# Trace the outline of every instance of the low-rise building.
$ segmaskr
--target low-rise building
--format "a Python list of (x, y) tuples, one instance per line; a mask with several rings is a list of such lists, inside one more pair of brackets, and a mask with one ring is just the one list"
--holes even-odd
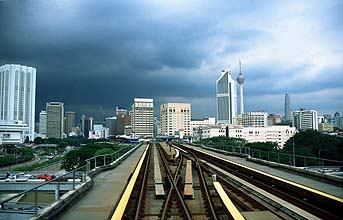
[(334, 125), (331, 123), (319, 123), (318, 126), (318, 131), (323, 132), (333, 132), (334, 130)]
[(207, 118), (199, 119), (191, 119), (190, 123), (191, 127), (191, 132), (193, 135), (193, 130), (201, 126), (202, 127), (213, 125), (215, 125), (216, 124), (215, 117), (205, 117)]
[(277, 124), (280, 124), (282, 122), (282, 118), (281, 115), (277, 114), (270, 114), (270, 116), (269, 114), (267, 118), (268, 124), (267, 122), (268, 126), (273, 126)]
[(22, 143), (25, 141), (26, 137), (29, 137), (29, 126), (21, 121), (7, 120), (0, 120), (0, 144), (9, 144)]
[(222, 136), (225, 137), (226, 135), (226, 130), (225, 126), (221, 125), (211, 125), (207, 126), (199, 126), (193, 129), (193, 141), (197, 141), (201, 139), (205, 139), (209, 138)]
[(280, 148), (282, 148), (289, 138), (295, 134), (296, 130), (294, 127), (286, 126), (279, 126), (257, 127), (249, 127), (226, 125), (216, 125), (214, 126), (198, 127), (198, 129), (194, 129), (193, 134), (193, 140), (198, 141), (199, 139), (203, 139), (221, 136), (227, 136), (233, 138), (239, 138), (244, 139), (248, 142), (273, 142), (277, 143)]
[(102, 124), (94, 124), (94, 129), (93, 131), (89, 131), (89, 139), (95, 139), (108, 138), (109, 136), (109, 128), (104, 127)]
[(286, 126), (270, 126), (266, 127), (253, 127), (233, 128), (229, 128), (228, 131), (228, 136), (234, 138), (240, 138), (244, 139), (248, 142), (272, 142), (277, 143), (280, 148), (282, 148), (289, 138), (291, 137), (295, 134), (296, 130), (294, 127)]

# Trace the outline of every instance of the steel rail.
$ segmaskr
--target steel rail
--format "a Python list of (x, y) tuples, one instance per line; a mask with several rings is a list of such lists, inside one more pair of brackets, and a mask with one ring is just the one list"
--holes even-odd
[(146, 162), (144, 170), (142, 184), (140, 192), (137, 206), (136, 211), (135, 218), (136, 220), (139, 219), (140, 213), (142, 207), (142, 203), (144, 192), (146, 188), (147, 182), (147, 178), (149, 163), (152, 150), (151, 149), (154, 145), (150, 143), (149, 146), (150, 144), (152, 147), (150, 147), (148, 153)]
[[(206, 199), (208, 203), (210, 210), (211, 217), (212, 219), (217, 220), (216, 212), (215, 212), (211, 198), (208, 188), (208, 187), (205, 180), (202, 170), (199, 160), (193, 152), (190, 152), (194, 159), (196, 164), (196, 168), (197, 168), (200, 175), (200, 179), (202, 188), (205, 193)], [(182, 154), (184, 154), (183, 152)]]
[(177, 187), (176, 181), (178, 180), (178, 173), (182, 165), (183, 160), (182, 157), (181, 157), (175, 173), (174, 178), (173, 176), (166, 160), (164, 156), (163, 152), (161, 152), (161, 147), (158, 147), (163, 163), (167, 171), (168, 175), (168, 180), (170, 181), (171, 185), (171, 187), (168, 193), (168, 195), (163, 210), (161, 220), (166, 219), (167, 211), (167, 207), (171, 197), (172, 192), (174, 189), (182, 209), (187, 220), (192, 220), (191, 215), (186, 204), (185, 203), (181, 194)]

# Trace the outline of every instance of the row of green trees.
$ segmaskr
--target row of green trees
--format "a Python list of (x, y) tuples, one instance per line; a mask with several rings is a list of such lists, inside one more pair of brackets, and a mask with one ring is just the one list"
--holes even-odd
[(13, 164), (24, 162), (30, 160), (34, 158), (33, 150), (29, 147), (20, 147), (13, 145), (2, 145), (1, 147), (3, 152), (5, 153), (3, 157), (0, 157), (0, 166), (7, 166)]
[(101, 155), (107, 154), (111, 154), (127, 146), (128, 145), (116, 143), (108, 143), (110, 142), (104, 143), (105, 142), (99, 143), (100, 142), (96, 143), (90, 143), (83, 146), (78, 149), (72, 150), (68, 152), (65, 156), (63, 161), (62, 162), (61, 168), (65, 169), (65, 170), (69, 171), (81, 166), (86, 165), (86, 159), (96, 156)]
[(307, 131), (303, 131), (298, 133), (293, 137), (287, 141), (282, 151), (286, 153), (293, 153), (293, 139), (294, 143), (295, 154), (300, 155), (309, 156), (328, 159), (334, 160), (343, 161), (343, 137), (330, 135), (313, 130), (309, 130)]
[(40, 137), (35, 138), (33, 142), (35, 144), (56, 144), (61, 147), (72, 146), (76, 146), (78, 147), (82, 145), (80, 144), (85, 144), (99, 142), (106, 142), (110, 140), (106, 139), (89, 139), (82, 136), (77, 136), (79, 137), (72, 136), (74, 137), (68, 137), (64, 139), (54, 138), (46, 138), (44, 139)]
[(224, 147), (232, 149), (232, 147), (248, 147), (252, 150), (258, 150), (262, 151), (269, 152), (268, 156), (273, 157), (278, 157), (276, 152), (286, 154), (293, 154), (293, 142), (294, 144), (295, 154), (298, 155), (313, 157), (322, 158), (333, 160), (343, 161), (343, 138), (338, 136), (334, 136), (326, 134), (313, 130), (309, 130), (307, 131), (303, 131), (296, 133), (293, 137), (288, 140), (282, 149), (279, 149), (277, 143), (268, 142), (266, 143), (259, 142), (251, 143), (247, 143), (245, 140), (241, 139), (225, 137), (216, 137), (207, 139), (203, 139), (201, 142), (202, 145), (218, 148), (222, 148)]

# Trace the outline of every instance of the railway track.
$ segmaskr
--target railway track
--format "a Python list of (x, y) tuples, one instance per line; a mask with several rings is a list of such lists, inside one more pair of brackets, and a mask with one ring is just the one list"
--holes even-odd
[(299, 184), (294, 183), (248, 168), (209, 154), (189, 148), (179, 144), (175, 144), (181, 149), (191, 152), (204, 161), (203, 164), (207, 164), (207, 167), (211, 167), (210, 172), (216, 173), (217, 177), (224, 186), (225, 190), (235, 203), (241, 212), (260, 212), (267, 211), (281, 219), (342, 219), (340, 211), (343, 207), (343, 199), (335, 197)]
[[(218, 219), (222, 220), (231, 219), (288, 219), (342, 219), (338, 213), (343, 204), (343, 200), (312, 190), (307, 187), (302, 188), (297, 184), (267, 175), (266, 176), (254, 170), (245, 168), (224, 159), (177, 144), (172, 147), (162, 142), (161, 144), (149, 144), (146, 149), (136, 168), (128, 185), (132, 188), (128, 193), (124, 192), (121, 200), (110, 219), (164, 219), (192, 219), (196, 220), (211, 219)], [(327, 203), (324, 208), (323, 203)], [(339, 209), (334, 211), (335, 207)]]

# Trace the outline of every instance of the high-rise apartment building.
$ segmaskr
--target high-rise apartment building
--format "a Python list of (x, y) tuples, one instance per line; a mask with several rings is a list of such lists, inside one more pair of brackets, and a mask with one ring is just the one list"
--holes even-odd
[(292, 120), (293, 126), (297, 128), (297, 130), (318, 130), (318, 124), (317, 115), (317, 111), (313, 110), (309, 110), (301, 109), (298, 111), (296, 111), (292, 112)]
[(284, 111), (285, 117), (285, 121), (286, 121), (290, 122), (292, 119), (291, 104), (291, 100), (290, 96), (288, 92), (286, 92), (285, 96)]
[(46, 137), (47, 129), (47, 115), (46, 111), (41, 111), (39, 115), (39, 135), (40, 133), (42, 137)]
[(63, 127), (64, 121), (64, 103), (60, 102), (50, 102), (46, 104), (47, 124), (47, 137), (50, 138), (63, 138), (63, 131), (64, 125)]
[(68, 137), (71, 132), (72, 132), (72, 128), (75, 127), (75, 112), (69, 111), (66, 112), (65, 128), (64, 132)]
[(132, 132), (135, 137), (153, 137), (154, 133), (154, 114), (153, 103), (153, 99), (139, 98), (134, 98), (134, 102), (132, 105), (132, 111), (131, 120), (132, 128)]
[(181, 138), (184, 136), (191, 136), (191, 124), (190, 126), (191, 118), (191, 105), (187, 103), (165, 103), (167, 104), (163, 104), (160, 106), (161, 134), (164, 135), (174, 136), (178, 136)]
[(27, 135), (31, 141), (34, 139), (35, 125), (35, 109), (36, 87), (36, 68), (12, 64), (7, 64), (0, 66), (0, 120), (7, 121), (12, 121), (28, 125), (28, 133), (26, 130), (23, 136), (26, 140)]
[(267, 112), (259, 111), (255, 111), (257, 112), (249, 112), (242, 114), (242, 125), (245, 127), (267, 127), (268, 125), (268, 118), (267, 120), (268, 115)]
[(230, 70), (224, 70), (223, 69), (222, 74), (218, 80), (216, 82), (216, 88), (217, 110), (217, 123), (220, 124), (235, 124), (234, 120), (236, 116), (237, 110), (237, 101), (236, 86), (235, 82), (232, 78), (232, 74)]

